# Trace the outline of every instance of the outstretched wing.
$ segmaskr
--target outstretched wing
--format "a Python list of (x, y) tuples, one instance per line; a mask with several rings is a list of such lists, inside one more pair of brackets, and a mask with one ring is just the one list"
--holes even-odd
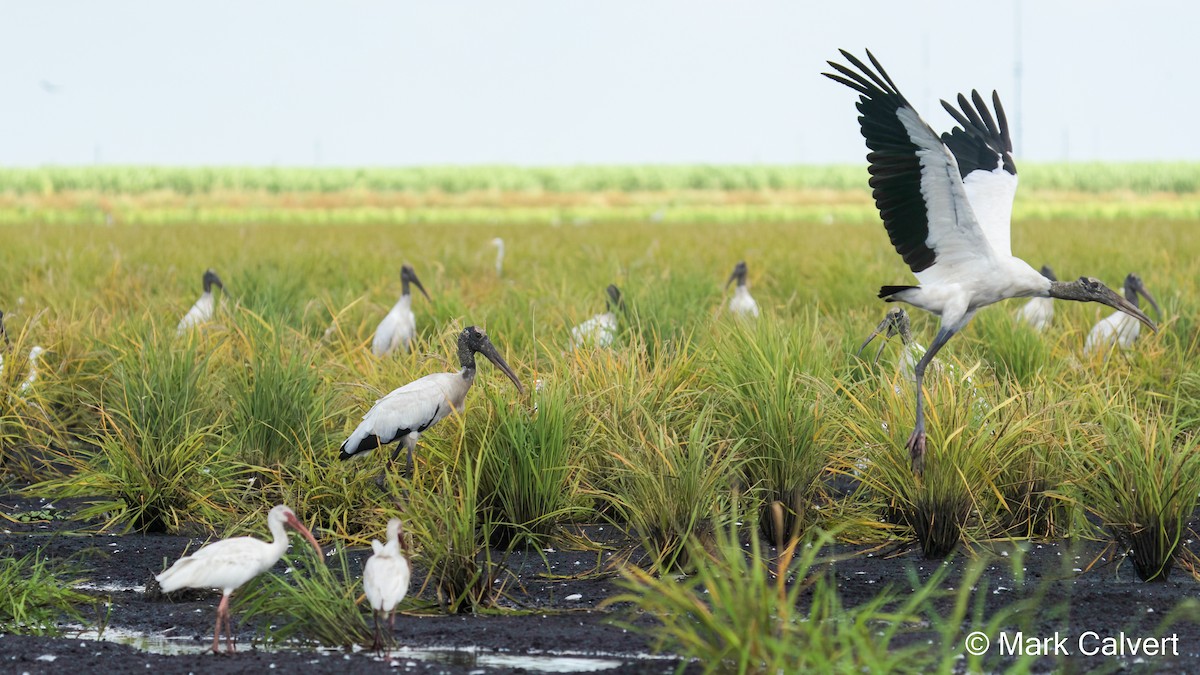
[(981, 258), (995, 258), (994, 253), (972, 211), (955, 157), (903, 96), (871, 53), (866, 52), (874, 70), (846, 51), (841, 49), (842, 54), (857, 70), (832, 62), (828, 62), (839, 74), (824, 74), (862, 94), (857, 105), (861, 130), (870, 151), (867, 156), (874, 198), (894, 247), (922, 283), (933, 283), (950, 269), (959, 264), (977, 264)]
[(976, 91), (972, 91), (971, 100), (959, 93), (957, 100), (960, 110), (943, 100), (942, 105), (960, 125), (940, 138), (955, 156), (968, 197), (976, 217), (992, 248), (1000, 255), (1011, 256), (1011, 241), (1010, 230), (1012, 207), (1018, 180), (1012, 153), (1013, 146), (1006, 116), (997, 93), (993, 91), (992, 100), (996, 114), (994, 119), (983, 97)]

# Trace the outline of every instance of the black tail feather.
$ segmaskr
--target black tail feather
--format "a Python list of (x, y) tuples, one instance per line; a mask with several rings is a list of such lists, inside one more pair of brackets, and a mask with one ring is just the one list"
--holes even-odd
[(342, 446), (339, 456), (339, 460), (346, 460), (356, 454), (374, 449), (380, 446), (380, 441), (378, 436), (372, 434), (367, 436), (354, 447), (349, 449), (347, 446), (349, 441)]
[(919, 288), (919, 286), (903, 285), (886, 285), (881, 287), (878, 296), (879, 298), (884, 299), (889, 302), (893, 302), (897, 299), (890, 297), (896, 294), (906, 290)]

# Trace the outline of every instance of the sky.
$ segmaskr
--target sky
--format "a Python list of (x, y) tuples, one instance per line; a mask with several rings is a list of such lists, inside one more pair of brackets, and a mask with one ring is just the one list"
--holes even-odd
[(908, 99), (937, 131), (952, 125), (937, 101), (974, 88), (999, 91), (1017, 135), (1018, 160), (1200, 160), (1200, 136), (1191, 127), (1200, 103), (1198, 80), (1200, 3), (1038, 0), (980, 3), (933, 0), (848, 2), (664, 0), (605, 2), (550, 0), (381, 1), (31, 2), (0, 1), (0, 166), (123, 164), (289, 166), (400, 166), (465, 164), (547, 165), (700, 163), (841, 164), (864, 162), (865, 147), (858, 131), (853, 92), (820, 76), (841, 47), (860, 55), (870, 47)]

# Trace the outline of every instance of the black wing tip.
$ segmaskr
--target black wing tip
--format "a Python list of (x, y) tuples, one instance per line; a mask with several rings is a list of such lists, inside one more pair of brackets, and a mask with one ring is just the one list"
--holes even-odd
[(376, 448), (380, 446), (380, 441), (378, 436), (372, 434), (367, 436), (352, 448), (348, 446), (348, 441), (340, 447), (339, 460), (346, 460), (357, 454), (365, 452)]
[(892, 302), (897, 301), (892, 296), (906, 290), (919, 288), (919, 286), (905, 285), (886, 285), (881, 287), (878, 296), (880, 298)]

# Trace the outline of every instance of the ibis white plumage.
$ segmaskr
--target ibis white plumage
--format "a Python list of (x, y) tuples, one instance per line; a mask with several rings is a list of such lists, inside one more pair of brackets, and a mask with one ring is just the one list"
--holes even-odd
[(616, 314), (617, 308), (623, 308), (624, 304), (619, 289), (614, 285), (610, 284), (606, 289), (607, 297), (606, 301), (607, 311), (596, 315), (572, 328), (570, 344), (572, 348), (593, 347), (609, 347), (613, 342), (618, 328)]
[(415, 317), (411, 309), (412, 297), (409, 284), (415, 284), (428, 301), (429, 297), (411, 266), (406, 264), (401, 269), (402, 294), (397, 302), (377, 327), (372, 344), (372, 351), (375, 356), (385, 356), (390, 354), (399, 346), (407, 352), (416, 333)]
[(482, 354), (510, 378), (520, 392), (524, 393), (523, 386), (482, 329), (472, 326), (463, 330), (458, 337), (457, 348), (461, 370), (454, 372), (444, 372), (427, 375), (394, 390), (376, 402), (341, 447), (339, 459), (345, 460), (355, 455), (395, 442), (400, 442), (388, 461), (389, 466), (394, 462), (402, 447), (407, 450), (406, 474), (411, 476), (413, 468), (413, 453), (420, 434), (447, 416), (463, 409), (466, 396), (476, 376), (475, 354)]
[(219, 654), (219, 639), (223, 628), (227, 634), (227, 652), (234, 652), (234, 639), (229, 613), (229, 599), (232, 592), (251, 579), (273, 567), (288, 549), (288, 538), (284, 528), (290, 527), (305, 536), (320, 557), (321, 548), (309, 530), (297, 518), (291, 509), (284, 505), (276, 505), (268, 514), (267, 523), (274, 540), (267, 542), (246, 535), (210, 543), (190, 555), (182, 557), (166, 570), (155, 577), (164, 592), (169, 593), (182, 588), (216, 588), (223, 593), (217, 612), (212, 651)]
[(497, 248), (497, 252), (495, 262), (495, 266), (497, 277), (502, 276), (503, 264), (505, 253), (505, 243), (502, 238), (497, 237), (492, 240), (491, 244)]
[(380, 627), (380, 620), (385, 618), (389, 628), (389, 640), (394, 631), (395, 607), (407, 595), (411, 577), (411, 566), (405, 555), (401, 531), (402, 523), (399, 519), (393, 518), (388, 521), (386, 532), (386, 544), (372, 539), (373, 555), (366, 561), (363, 572), (363, 584), (366, 597), (374, 617), (374, 649), (378, 651), (384, 647)]
[[(1140, 324), (1124, 312), (1114, 312), (1098, 322), (1089, 333), (1085, 343), (1084, 354), (1089, 355), (1116, 345), (1122, 350), (1129, 349), (1140, 333)], [(1142, 280), (1138, 275), (1130, 273), (1126, 278), (1124, 284), (1124, 291), (1126, 299), (1135, 306), (1139, 306), (1139, 295), (1147, 300), (1153, 307), (1161, 321), (1161, 311), (1155, 299), (1146, 289)]]
[[(1030, 326), (1033, 330), (1040, 332), (1049, 327), (1052, 323), (1054, 311), (1052, 298), (1047, 297), (1033, 297), (1021, 309), (1018, 314), (1019, 320)], [(1057, 281), (1057, 277), (1048, 265), (1043, 265), (1040, 272), (1043, 276), (1051, 281)]]
[(181, 320), (177, 327), (177, 334), (181, 335), (193, 328), (209, 322), (213, 317), (215, 306), (215, 300), (212, 290), (214, 285), (224, 290), (223, 283), (212, 269), (207, 269), (202, 277), (203, 287), (203, 293)]
[(874, 199), (892, 243), (919, 281), (919, 286), (882, 286), (878, 296), (889, 302), (904, 302), (941, 316), (940, 330), (916, 367), (916, 425), (906, 444), (910, 452), (914, 473), (921, 474), (927, 445), (921, 385), (926, 366), (954, 334), (963, 329), (979, 309), (1007, 298), (1038, 297), (1100, 302), (1130, 314), (1155, 330), (1154, 324), (1142, 311), (1095, 279), (1084, 277), (1069, 283), (1048, 280), (1022, 260), (1011, 255), (1010, 220), (1017, 179), (1008, 124), (997, 93), (992, 96), (995, 118), (981, 95), (958, 96), (959, 109), (944, 101), (943, 106), (961, 126), (939, 136), (925, 123), (870, 52), (866, 54), (873, 68), (843, 49), (841, 54), (854, 68), (829, 61), (835, 72), (824, 75), (858, 92), (859, 124), (869, 150), (868, 159)]
[(737, 282), (733, 296), (729, 301), (729, 310), (736, 316), (759, 317), (759, 307), (749, 292), (747, 282), (748, 269), (745, 261), (740, 261), (733, 270), (726, 284), (726, 288), (735, 281)]

